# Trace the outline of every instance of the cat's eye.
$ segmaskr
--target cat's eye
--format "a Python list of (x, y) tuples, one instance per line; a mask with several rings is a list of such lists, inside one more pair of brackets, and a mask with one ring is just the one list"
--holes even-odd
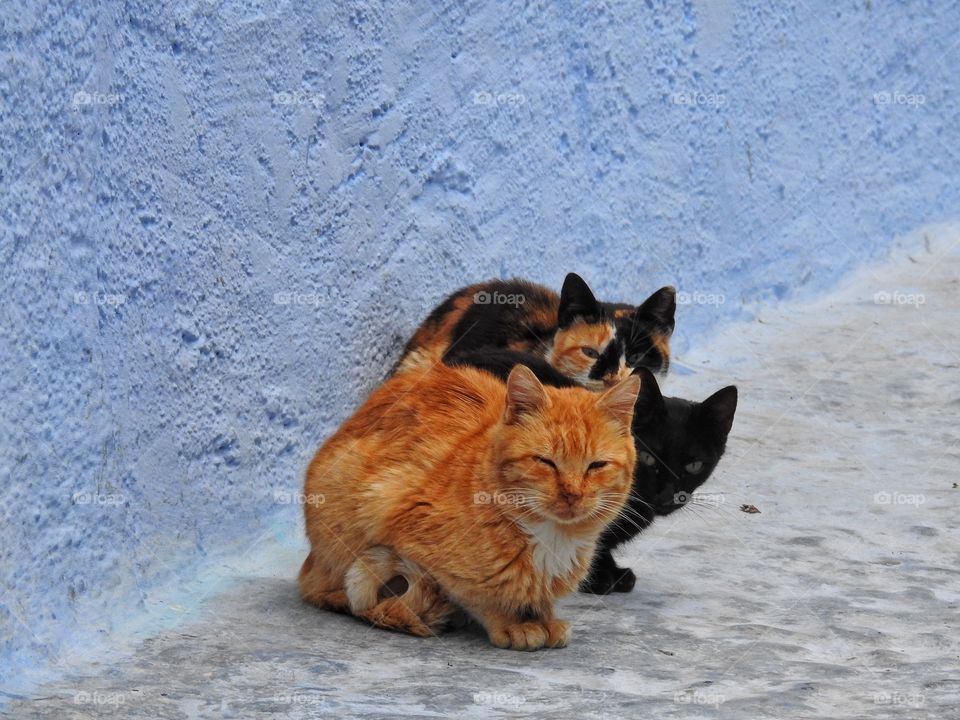
[(656, 464), (656, 460), (653, 455), (645, 451), (641, 451), (638, 455), (638, 460), (643, 464), (647, 466), (653, 466)]
[(586, 356), (592, 359), (599, 359), (599, 352), (593, 348), (589, 347), (582, 347), (581, 352)]
[(700, 472), (703, 468), (703, 461), (696, 461), (689, 463), (684, 467), (685, 471), (691, 474), (696, 474)]
[(544, 457), (538, 455), (534, 457), (539, 462), (546, 465), (555, 470), (558, 469), (556, 465), (551, 459)]
[(600, 469), (608, 465), (608, 461), (595, 461), (590, 463), (588, 467), (588, 471)]

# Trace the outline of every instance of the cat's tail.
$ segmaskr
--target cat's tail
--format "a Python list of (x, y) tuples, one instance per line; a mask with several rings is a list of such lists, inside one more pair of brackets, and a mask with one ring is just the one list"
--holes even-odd
[(449, 601), (435, 580), (418, 565), (398, 555), (393, 549), (386, 546), (375, 546), (362, 553), (348, 569), (345, 579), (345, 590), (352, 614), (365, 619), (375, 625), (424, 637), (437, 635), (449, 626), (458, 616), (458, 607)]

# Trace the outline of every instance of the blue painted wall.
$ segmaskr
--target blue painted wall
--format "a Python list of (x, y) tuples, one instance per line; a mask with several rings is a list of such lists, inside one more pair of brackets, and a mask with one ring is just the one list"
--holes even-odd
[[(318, 443), (384, 375), (406, 336), (447, 290), (493, 275), (522, 275), (557, 287), (566, 271), (579, 270), (607, 299), (638, 300), (661, 284), (673, 283), (695, 301), (680, 308), (678, 348), (741, 312), (743, 302), (818, 291), (916, 225), (960, 216), (957, 139), (958, 15), (954, 2), (825, 2), (561, 3), (353, 2), (335, 3), (49, 3), (31, 0), (0, 5), (0, 274), (0, 393), (0, 583), (0, 666), (12, 673), (54, 660), (68, 644), (109, 634), (119, 620), (153, 603), (152, 589), (185, 573), (186, 563), (244, 543), (286, 512), (294, 523), (299, 511), (287, 501)], [(703, 303), (702, 295), (725, 296), (723, 305)]]

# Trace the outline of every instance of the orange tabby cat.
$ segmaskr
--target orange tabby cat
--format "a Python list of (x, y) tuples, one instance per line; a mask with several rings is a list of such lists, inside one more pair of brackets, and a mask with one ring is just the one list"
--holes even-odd
[(569, 624), (554, 617), (554, 599), (575, 589), (588, 571), (598, 535), (623, 507), (632, 480), (635, 452), (630, 429), (640, 378), (632, 376), (600, 395), (581, 388), (544, 388), (529, 369), (519, 364), (505, 382), (475, 368), (441, 366), (414, 368), (392, 377), (323, 445), (308, 468), (304, 495), (323, 500), (305, 505), (307, 533), (312, 547), (298, 578), (303, 599), (322, 607), (352, 613), (377, 625), (422, 635), (435, 634), (460, 606), (485, 628), (493, 645), (518, 650), (565, 646), (570, 638)]

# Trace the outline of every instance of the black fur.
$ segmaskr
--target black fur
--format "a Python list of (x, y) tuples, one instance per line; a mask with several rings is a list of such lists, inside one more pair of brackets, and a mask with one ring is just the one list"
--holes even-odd
[(615, 336), (608, 344), (589, 371), (588, 377), (593, 380), (601, 380), (606, 377), (611, 376), (615, 377), (621, 366), (621, 359), (624, 355), (624, 344), (622, 340), (619, 336)]
[[(602, 307), (609, 315), (614, 317), (617, 335), (625, 343), (627, 364), (632, 368), (645, 367), (655, 372), (666, 373), (669, 368), (669, 357), (665, 356), (651, 341), (651, 336), (664, 336), (669, 338), (675, 329), (676, 291), (672, 286), (665, 286), (656, 291), (638, 307), (620, 303), (603, 303)], [(630, 311), (625, 315), (615, 317), (618, 310)]]
[(529, 622), (543, 619), (543, 613), (538, 608), (528, 605), (520, 608), (517, 613), (517, 620), (520, 622)]
[(532, 370), (542, 384), (562, 388), (583, 386), (560, 372), (542, 358), (525, 352), (496, 348), (484, 348), (478, 351), (461, 352), (456, 350), (450, 353), (444, 360), (446, 364), (454, 366), (469, 366), (486, 371), (505, 381), (513, 367), (518, 364), (523, 364)]
[[(632, 429), (638, 457), (633, 483), (626, 507), (601, 536), (589, 576), (581, 586), (581, 591), (604, 594), (616, 591), (629, 592), (637, 579), (631, 569), (617, 567), (611, 551), (647, 528), (657, 517), (671, 514), (688, 503), (692, 495), (710, 476), (723, 454), (737, 405), (737, 388), (731, 385), (715, 393), (702, 403), (662, 396), (654, 376), (647, 368), (639, 368), (634, 372), (641, 375), (641, 390), (636, 403)], [(527, 353), (489, 348), (478, 351), (454, 354), (447, 358), (448, 364), (474, 366), (505, 380), (514, 365), (523, 364), (530, 368), (542, 383), (556, 387), (579, 387), (578, 383), (568, 378), (540, 358)], [(703, 463), (698, 472), (692, 473), (687, 468), (694, 460)]]
[[(643, 377), (634, 415), (633, 432), (638, 457), (632, 490), (625, 509), (601, 536), (588, 579), (581, 585), (581, 590), (601, 594), (631, 591), (636, 579), (631, 569), (617, 567), (611, 551), (649, 527), (656, 517), (669, 515), (689, 503), (695, 491), (709, 478), (723, 454), (737, 405), (737, 390), (735, 386), (725, 387), (700, 403), (662, 396), (654, 376), (647, 369), (637, 369)], [(696, 460), (703, 465), (696, 473), (687, 469)]]
[[(451, 336), (450, 351), (464, 352), (483, 347), (505, 347), (515, 341), (529, 342), (539, 347), (547, 348), (557, 329), (554, 325), (538, 325), (529, 319), (529, 308), (531, 304), (552, 307), (554, 302), (552, 294), (537, 285), (520, 280), (495, 280), (484, 284), (483, 289), (475, 294), (474, 300), (455, 327)], [(436, 309), (430, 317), (442, 318), (444, 305), (449, 309), (453, 300), (449, 300)], [(493, 301), (512, 298), (523, 302), (512, 303)], [(490, 302), (481, 302), (486, 298)]]
[(570, 272), (565, 278), (561, 291), (558, 312), (558, 328), (566, 328), (573, 324), (578, 318), (590, 322), (602, 322), (605, 318), (604, 310), (585, 281), (578, 274)]
[[(453, 330), (449, 352), (467, 352), (485, 347), (504, 348), (515, 342), (524, 342), (538, 348), (537, 352), (545, 352), (558, 328), (566, 328), (578, 318), (588, 322), (602, 322), (605, 317), (604, 311), (585, 282), (577, 274), (569, 273), (564, 282), (560, 296), (557, 323), (544, 324), (532, 317), (552, 314), (556, 296), (539, 286), (522, 280), (495, 280), (484, 284)], [(433, 310), (426, 323), (437, 322), (453, 308), (453, 296)], [(536, 307), (545, 308), (545, 313), (531, 312)]]

